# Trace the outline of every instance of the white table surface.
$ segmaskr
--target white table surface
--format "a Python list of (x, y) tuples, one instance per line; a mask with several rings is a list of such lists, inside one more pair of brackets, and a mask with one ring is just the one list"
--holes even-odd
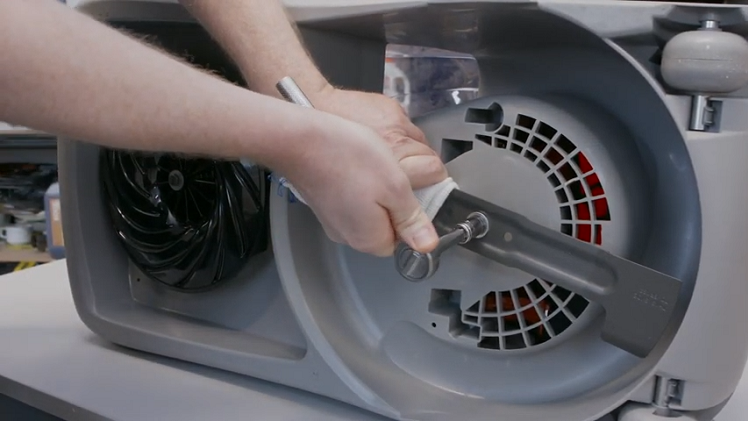
[[(64, 419), (141, 421), (146, 420), (188, 420), (339, 421), (348, 420), (385, 421), (354, 408), (309, 394), (224, 372), (121, 348), (105, 342), (89, 331), (80, 321), (73, 305), (64, 261), (58, 261), (0, 277), (0, 392)], [(730, 403), (715, 421), (740, 421), (748, 419), (748, 371), (747, 375)]]

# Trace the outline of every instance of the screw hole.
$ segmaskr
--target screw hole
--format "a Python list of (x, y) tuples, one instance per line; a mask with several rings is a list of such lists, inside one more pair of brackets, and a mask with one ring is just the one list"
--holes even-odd
[(140, 282), (142, 280), (140, 278), (136, 278), (136, 282)]
[(431, 323), (432, 328), (436, 328), (437, 327), (436, 323)]

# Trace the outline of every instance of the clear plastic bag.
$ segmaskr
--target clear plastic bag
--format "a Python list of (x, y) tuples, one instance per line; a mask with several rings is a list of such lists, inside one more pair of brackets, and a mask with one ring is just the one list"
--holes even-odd
[(392, 44), (387, 47), (383, 93), (388, 96), (397, 99), (407, 111), (411, 119), (441, 108), (457, 104), (477, 98), (480, 79), (477, 61), (471, 55), (430, 48)]

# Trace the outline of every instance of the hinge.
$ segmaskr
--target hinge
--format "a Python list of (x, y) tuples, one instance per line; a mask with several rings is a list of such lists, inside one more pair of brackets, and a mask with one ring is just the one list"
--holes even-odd
[(698, 131), (711, 132), (718, 131), (718, 121), (721, 102), (703, 95), (695, 95), (692, 99), (690, 123), (689, 129), (693, 131)]
[(657, 408), (655, 415), (666, 416), (671, 416), (673, 415), (672, 411), (680, 407), (682, 402), (684, 383), (682, 380), (658, 376), (657, 375), (652, 404)]

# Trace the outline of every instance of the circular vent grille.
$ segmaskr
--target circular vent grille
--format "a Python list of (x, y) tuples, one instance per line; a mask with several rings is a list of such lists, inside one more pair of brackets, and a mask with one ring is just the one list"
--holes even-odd
[[(491, 135), (476, 135), (477, 140), (492, 146), (520, 155), (533, 163), (545, 176), (554, 189), (561, 214), (561, 232), (585, 242), (603, 245), (603, 225), (610, 220), (610, 212), (604, 189), (592, 164), (575, 143), (549, 124), (527, 115), (520, 114), (513, 125), (503, 124)], [(545, 343), (567, 330), (588, 307), (589, 303), (586, 299), (563, 288), (540, 279), (534, 279), (522, 287), (504, 291), (492, 291), (460, 313), (461, 334), (478, 340), (478, 347), (499, 350), (510, 350), (527, 348)]]
[(102, 151), (100, 166), (104, 195), (114, 229), (133, 263), (145, 276), (183, 291), (199, 291), (212, 287), (236, 273), (250, 256), (265, 249), (267, 217), (263, 193), (266, 185), (263, 171), (256, 168), (251, 171), (238, 162), (224, 162), (205, 159), (191, 159), (162, 154), (146, 154), (117, 151)]

